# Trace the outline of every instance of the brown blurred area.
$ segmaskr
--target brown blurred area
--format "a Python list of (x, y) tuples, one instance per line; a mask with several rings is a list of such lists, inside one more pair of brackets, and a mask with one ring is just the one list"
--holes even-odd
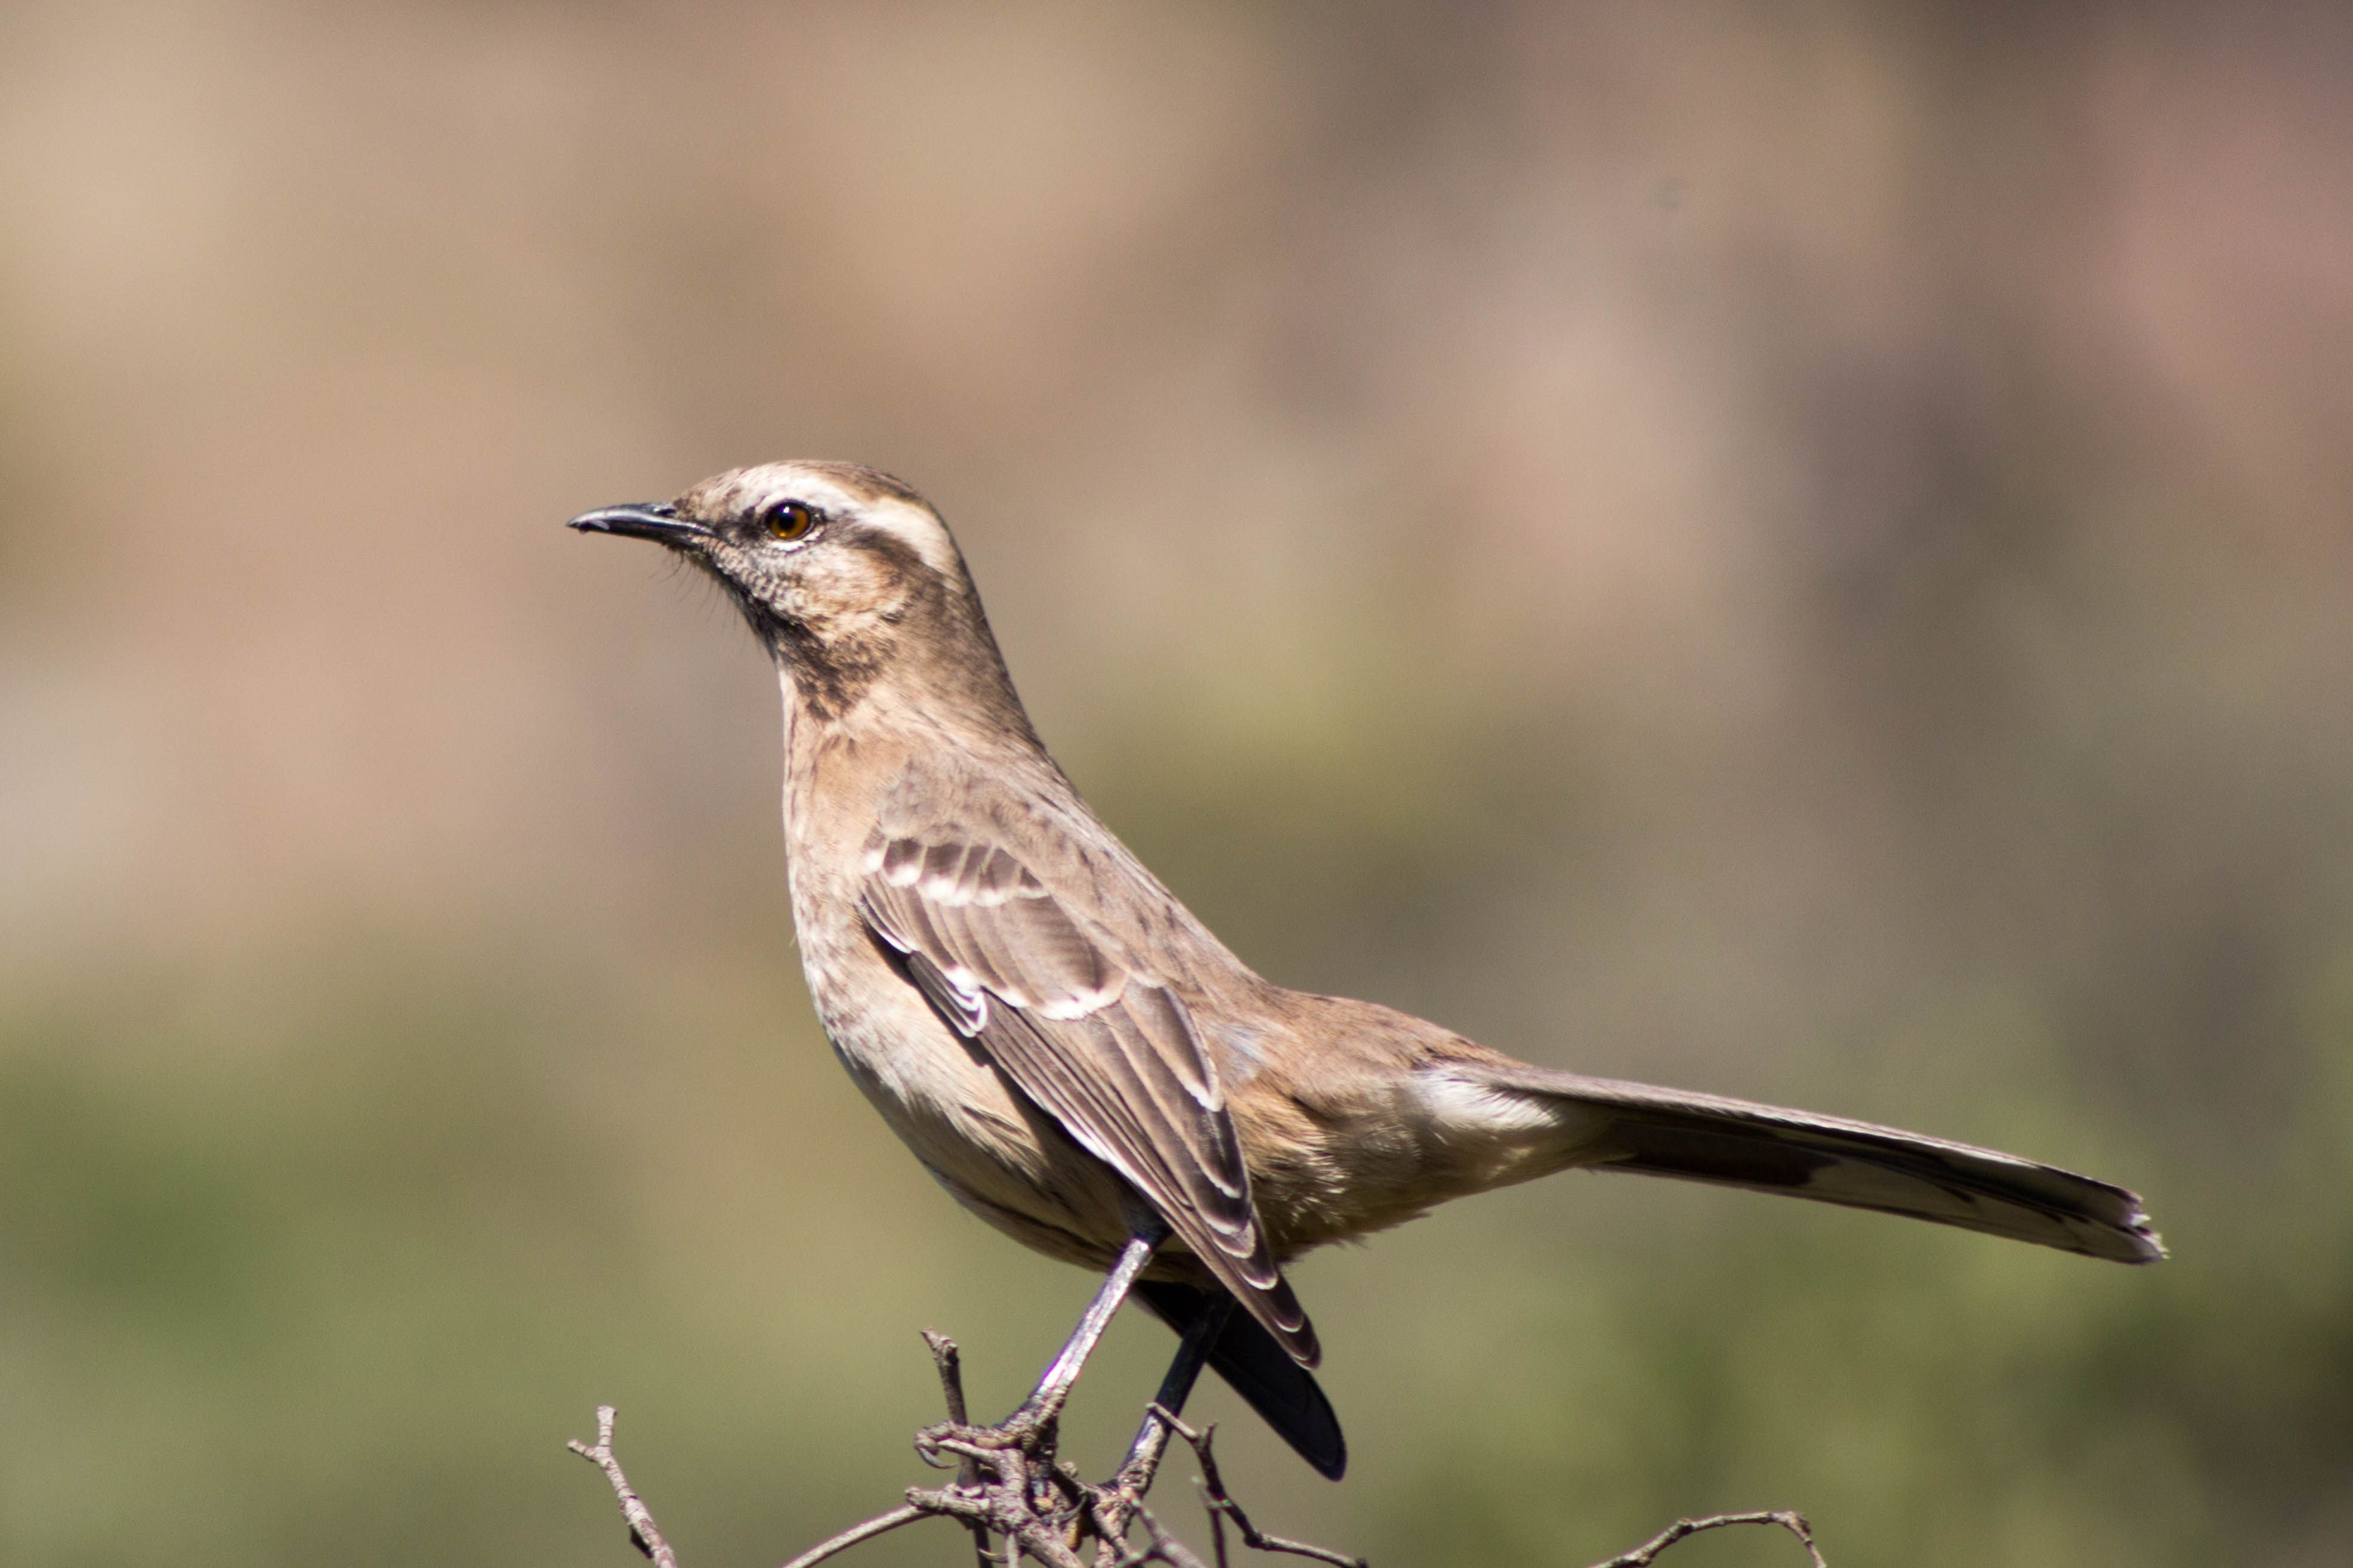
[[(693, 1567), (779, 1559), (923, 1479), (906, 1436), (935, 1410), (919, 1327), (961, 1337), (981, 1405), (1008, 1403), (1060, 1336), (1089, 1283), (986, 1232), (930, 1185), (831, 1063), (800, 989), (776, 824), (775, 684), (724, 605), (641, 549), (565, 535), (565, 517), (772, 457), (851, 458), (909, 478), (956, 527), (1040, 729), (1103, 815), (1248, 960), (1283, 983), (1378, 997), (1539, 1061), (1791, 1102), (2012, 1148), (2140, 1187), (2177, 1256), (2143, 1272), (1703, 1188), (1577, 1177), (1477, 1201), (1300, 1270), (1356, 1463), (1328, 1488), (1214, 1391), (1230, 1479), (1263, 1522), (1400, 1563), (1585, 1563), (1692, 1511), (1803, 1507), (1835, 1564), (2335, 1564), (2353, 1545), (2353, 16), (2312, 5), (323, 5), (99, 3), (0, 8), (0, 1557), (60, 1565), (630, 1562), (602, 1483), (560, 1446), (617, 1402), (624, 1458)], [(1156, 1325), (1123, 1323), (1080, 1394), (1072, 1442), (1107, 1459), (1169, 1347)], [(1689, 1566), (1786, 1561), (1788, 1542), (1718, 1536), (1677, 1549)], [(962, 1561), (943, 1527), (864, 1548), (864, 1563)]]

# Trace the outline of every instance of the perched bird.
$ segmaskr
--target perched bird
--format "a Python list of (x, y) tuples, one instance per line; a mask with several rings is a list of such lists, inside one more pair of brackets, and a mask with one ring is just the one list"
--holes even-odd
[(1904, 1215), (2132, 1264), (2164, 1256), (2132, 1192), (2010, 1155), (1844, 1119), (1534, 1067), (1388, 1006), (1289, 990), (1261, 978), (1222, 944), (1096, 817), (1047, 752), (1017, 696), (961, 553), (937, 512), (903, 482), (840, 462), (784, 462), (726, 472), (667, 502), (610, 506), (571, 520), (573, 529), (658, 541), (711, 574), (738, 606), (780, 673), (786, 742), (784, 813), (792, 910), (810, 993), (828, 1037), (859, 1087), (933, 1175), (967, 1208), (1033, 1249), (1111, 1273), (1082, 1326), (1023, 1409), (1032, 1417), (1058, 1410), (1096, 1336), (1130, 1289), (1184, 1338), (1163, 1402), (1181, 1402), (1206, 1360), (1311, 1463), (1336, 1479), (1346, 1461), (1339, 1424), (1311, 1374), (1318, 1341), (1282, 1268), (1306, 1249), (1394, 1226), (1447, 1200), (1577, 1167), (1679, 1177)]

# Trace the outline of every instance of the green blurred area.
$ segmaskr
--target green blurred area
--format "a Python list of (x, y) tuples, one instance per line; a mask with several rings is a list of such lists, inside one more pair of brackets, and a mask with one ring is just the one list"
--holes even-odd
[[(632, 1563), (604, 1483), (562, 1447), (616, 1403), (623, 1458), (691, 1568), (776, 1561), (929, 1478), (908, 1445), (938, 1400), (919, 1329), (957, 1336), (979, 1406), (1008, 1406), (1063, 1335), (1091, 1281), (1012, 1247), (931, 1186), (833, 1064), (801, 990), (775, 819), (775, 687), (723, 605), (643, 555), (562, 535), (564, 516), (785, 454), (879, 462), (943, 503), (1048, 741), (1105, 817), (1247, 960), (1282, 983), (1380, 998), (1537, 1061), (1802, 1105), (2016, 1150), (2141, 1189), (2175, 1257), (2137, 1271), (1876, 1217), (1632, 1178), (1578, 1174), (1477, 1200), (1296, 1268), (1355, 1458), (1332, 1488), (1208, 1388), (1229, 1478), (1260, 1522), (1398, 1563), (1588, 1563), (1690, 1512), (1799, 1507), (1834, 1564), (2333, 1564), (2353, 1551), (2353, 476), (2347, 461), (2353, 30), (2326, 10), (1641, 7), (290, 7), (223, 1), (0, 12), (0, 1558), (47, 1563)], [(1121, 1446), (1171, 1346), (1155, 1323), (1121, 1321), (1079, 1392), (1070, 1443), (1098, 1466)], [(1675, 1548), (1688, 1568), (1792, 1561), (1788, 1540), (1731, 1531)], [(856, 1563), (967, 1562), (937, 1525), (861, 1548)]]

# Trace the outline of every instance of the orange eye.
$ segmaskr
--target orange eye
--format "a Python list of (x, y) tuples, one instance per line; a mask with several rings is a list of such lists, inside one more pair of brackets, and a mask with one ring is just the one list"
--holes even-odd
[(787, 501), (772, 508), (767, 514), (767, 530), (775, 539), (785, 542), (797, 541), (807, 536), (816, 525), (817, 516), (811, 508), (800, 501)]

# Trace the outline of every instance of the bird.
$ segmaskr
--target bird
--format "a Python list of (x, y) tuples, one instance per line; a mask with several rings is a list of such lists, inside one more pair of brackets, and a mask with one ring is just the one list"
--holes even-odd
[(1218, 1372), (1316, 1471), (1338, 1480), (1348, 1461), (1343, 1429), (1315, 1377), (1319, 1339), (1284, 1269), (1305, 1251), (1397, 1226), (1444, 1202), (1575, 1168), (1672, 1177), (1894, 1214), (2129, 1264), (2156, 1262), (2165, 1249), (2134, 1192), (2032, 1160), (1862, 1121), (1535, 1066), (1383, 1005), (1289, 989), (1261, 977), (1218, 940), (1098, 817), (1048, 752), (1017, 693), (962, 552), (937, 510), (901, 479), (854, 463), (786, 460), (725, 471), (666, 500), (602, 507), (569, 520), (575, 531), (654, 541), (710, 575), (740, 611), (780, 679), (785, 746), (783, 815), (791, 912), (809, 991), (826, 1036), (854, 1082), (931, 1175), (969, 1211), (1031, 1249), (1105, 1273), (1081, 1324), (1004, 1429), (1033, 1430), (1060, 1410), (1104, 1325), (1131, 1295), (1181, 1336), (1160, 1404), (1176, 1411), (1204, 1365)]

